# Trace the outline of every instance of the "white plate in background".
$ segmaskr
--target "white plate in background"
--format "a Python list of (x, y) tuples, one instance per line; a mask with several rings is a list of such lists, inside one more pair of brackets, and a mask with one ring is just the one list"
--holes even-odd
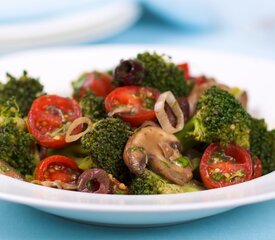
[(134, 23), (140, 17), (140, 7), (135, 1), (117, 0), (115, 1), (108, 1), (104, 4), (96, 4), (95, 8), (88, 7), (80, 10), (66, 12), (59, 15), (55, 14), (51, 16), (31, 21), (0, 24), (0, 52), (5, 52), (37, 47), (42, 46), (49, 46), (51, 45), (76, 43), (88, 41), (96, 41), (116, 34), (126, 29)]
[[(227, 211), (236, 207), (268, 200), (275, 198), (275, 172), (248, 182), (224, 188), (193, 193), (169, 195), (143, 196), (103, 195), (68, 191), (49, 188), (23, 182), (4, 176), (0, 176), (0, 199), (27, 205), (43, 211), (67, 218), (90, 223), (114, 225), (143, 226), (169, 224), (193, 220)], [(243, 57), (242, 56), (191, 49), (167, 47), (163, 46), (125, 46), (119, 45), (111, 46), (101, 45), (93, 47), (49, 49), (9, 55), (0, 59), (0, 79), (4, 79), (5, 71), (18, 76), (24, 68), (33, 76), (39, 76), (49, 93), (57, 93), (65, 96), (71, 93), (70, 81), (74, 79), (83, 71), (95, 69), (108, 69), (116, 65), (122, 58), (126, 59), (135, 56), (138, 52), (149, 50), (167, 54), (173, 57), (174, 61), (178, 63), (188, 61), (195, 74), (202, 73), (215, 77), (220, 81), (233, 86), (239, 86), (248, 90), (249, 96), (249, 110), (265, 118), (271, 127), (275, 127), (275, 111), (273, 107), (275, 100), (274, 90), (275, 62), (260, 59)]]

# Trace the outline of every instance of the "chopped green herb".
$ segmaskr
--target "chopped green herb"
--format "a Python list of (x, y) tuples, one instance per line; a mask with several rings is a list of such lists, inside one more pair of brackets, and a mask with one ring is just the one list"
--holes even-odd
[(190, 163), (188, 157), (182, 156), (177, 159), (176, 160), (178, 163), (184, 167), (190, 166), (189, 165)]
[(155, 99), (151, 98), (145, 98), (145, 107), (149, 109), (154, 109), (155, 103), (156, 103)]
[(117, 194), (123, 195), (127, 194), (127, 192), (119, 189), (117, 189), (112, 193)]
[(234, 180), (235, 180), (235, 178), (243, 177), (245, 175), (242, 169), (239, 169), (238, 171), (233, 174), (230, 175), (227, 180), (231, 182)]
[(10, 168), (6, 166), (0, 166), (0, 170), (4, 172), (6, 172), (10, 170)]
[(219, 151), (214, 152), (208, 162), (211, 164), (221, 162), (230, 162), (235, 163), (236, 161), (236, 159), (231, 156), (227, 155), (226, 154), (223, 150), (219, 150)]
[(142, 152), (146, 150), (142, 147), (138, 146), (133, 146), (130, 148), (128, 148), (132, 151), (141, 151)]
[(160, 161), (168, 168), (170, 168), (170, 164), (169, 166), (168, 162), (164, 161)]
[(219, 182), (224, 178), (226, 177), (222, 174), (218, 172), (213, 172), (211, 175), (212, 179), (216, 181), (217, 182)]

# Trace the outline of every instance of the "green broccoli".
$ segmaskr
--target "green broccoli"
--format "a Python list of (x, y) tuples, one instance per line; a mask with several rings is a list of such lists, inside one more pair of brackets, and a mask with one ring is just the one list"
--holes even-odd
[(88, 95), (82, 98), (81, 99), (79, 103), (82, 110), (83, 116), (85, 116), (89, 118), (93, 121), (96, 121), (106, 117), (106, 112), (104, 106), (104, 98), (99, 96), (94, 95), (93, 93), (89, 93)]
[(212, 87), (205, 92), (198, 101), (196, 114), (193, 117), (185, 126), (182, 131), (178, 132), (176, 135), (182, 143), (184, 149), (196, 145), (196, 142), (210, 143), (217, 142), (224, 144), (234, 143), (243, 147), (249, 150), (250, 117), (233, 95), (217, 87)]
[(268, 173), (275, 170), (275, 130), (269, 131), (268, 132), (267, 126), (264, 120), (262, 119), (252, 119), (251, 123), (250, 144), (250, 150), (252, 154), (260, 159), (262, 163), (263, 170), (263, 174), (267, 174)]
[(81, 141), (81, 145), (83, 149), (86, 153), (91, 155), (91, 157), (96, 164), (107, 172), (111, 174), (120, 181), (125, 182), (129, 175), (129, 171), (124, 163), (123, 158), (123, 151), (129, 137), (132, 135), (133, 131), (129, 125), (121, 120), (117, 118), (107, 118), (99, 121), (94, 124), (91, 130), (82, 137)]
[(43, 94), (43, 86), (39, 81), (39, 80), (28, 76), (27, 72), (25, 71), (24, 71), (22, 76), (17, 79), (9, 74), (7, 74), (7, 81), (5, 84), (1, 83), (0, 86), (0, 102), (3, 103), (5, 102), (12, 97), (15, 97), (16, 101), (23, 116), (27, 116), (29, 110), (31, 106), (31, 105), (36, 98)]
[(138, 54), (136, 60), (142, 64), (145, 70), (145, 77), (142, 85), (155, 88), (159, 90), (160, 92), (171, 91), (174, 95), (178, 97), (183, 96), (187, 96), (190, 91), (192, 86), (189, 85), (189, 82), (185, 81), (183, 71), (169, 59), (166, 59), (164, 55), (159, 55), (155, 53), (150, 54), (149, 52), (143, 52), (145, 53)]
[(188, 182), (184, 185), (179, 185), (171, 183), (164, 179), (158, 175), (151, 171), (146, 169), (144, 175), (133, 178), (131, 183), (129, 187), (129, 194), (140, 195), (162, 194), (173, 194), (178, 193), (193, 192), (203, 190), (203, 187), (198, 185), (193, 181)]
[(32, 174), (37, 162), (39, 161), (39, 155), (37, 149), (36, 143), (32, 135), (26, 132), (26, 124), (24, 120), (20, 116), (19, 109), (14, 98), (9, 100), (5, 103), (0, 105), (0, 159), (4, 161), (23, 175), (28, 174)]

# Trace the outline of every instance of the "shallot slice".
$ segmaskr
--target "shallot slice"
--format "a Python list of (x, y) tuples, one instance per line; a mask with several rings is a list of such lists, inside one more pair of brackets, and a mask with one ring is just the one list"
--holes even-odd
[[(163, 93), (162, 93), (157, 100), (154, 109), (157, 118), (163, 130), (167, 132), (172, 134), (182, 130), (182, 129), (184, 125), (184, 115), (180, 107), (178, 102), (172, 92), (168, 91)], [(165, 110), (165, 103), (167, 103), (170, 107), (175, 115), (177, 119), (177, 123), (175, 127), (173, 127)]]
[(113, 110), (108, 113), (108, 116), (111, 117), (115, 115), (116, 114), (131, 113), (133, 113), (137, 111), (137, 108), (134, 106), (130, 106), (124, 105), (113, 109)]
[[(91, 120), (87, 117), (81, 117), (76, 119), (70, 124), (70, 126), (68, 128), (67, 133), (66, 131), (65, 141), (68, 143), (76, 141), (84, 135), (91, 129), (92, 125), (92, 124)], [(87, 126), (85, 130), (77, 134), (73, 135), (72, 135), (74, 130), (81, 124), (86, 124)]]

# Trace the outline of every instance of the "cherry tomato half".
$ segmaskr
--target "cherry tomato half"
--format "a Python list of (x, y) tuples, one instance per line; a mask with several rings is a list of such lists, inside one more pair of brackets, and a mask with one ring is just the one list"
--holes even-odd
[(189, 80), (191, 78), (189, 68), (189, 64), (187, 63), (181, 63), (183, 64), (178, 64), (178, 69), (179, 67), (182, 71), (183, 69), (184, 74), (184, 78), (185, 80)]
[(252, 179), (258, 178), (258, 177), (262, 176), (262, 164), (260, 159), (259, 158), (255, 158), (251, 160), (253, 160), (253, 174)]
[(130, 123), (134, 127), (140, 126), (144, 122), (148, 120), (154, 120), (155, 118), (154, 106), (157, 99), (160, 93), (155, 89), (137, 86), (126, 86), (124, 87), (119, 87), (114, 90), (106, 97), (105, 102), (105, 108), (107, 112), (117, 112), (120, 117), (126, 122)]
[(193, 80), (196, 86), (197, 85), (198, 86), (207, 82), (207, 78), (205, 76), (201, 75), (202, 76), (195, 77)]
[(190, 80), (194, 81), (195, 86), (196, 85), (200, 85), (206, 82), (207, 80), (208, 79), (204, 76), (203, 75), (195, 77), (191, 76), (189, 68), (189, 64), (187, 63), (181, 63), (183, 64), (178, 64), (178, 67), (183, 70), (184, 74), (185, 81), (186, 80)]
[(44, 181), (52, 181), (59, 180), (66, 183), (72, 183), (77, 181), (79, 175), (80, 175), (81, 171), (78, 167), (75, 161), (67, 157), (59, 155), (54, 155), (46, 158), (41, 161), (36, 167), (34, 176), (35, 180)]
[(253, 165), (250, 153), (246, 150), (236, 145), (230, 144), (223, 148), (220, 144), (214, 143), (208, 146), (203, 155), (200, 164), (200, 174), (203, 182), (206, 188), (210, 189), (223, 187), (247, 181), (252, 179), (253, 169)]
[[(34, 101), (32, 105), (28, 114), (28, 127), (29, 131), (42, 146), (53, 148), (60, 148), (68, 145), (65, 141), (65, 134), (68, 128), (68, 124), (72, 122), (77, 118), (81, 117), (82, 113), (79, 104), (75, 100), (68, 98), (61, 97), (56, 95), (46, 95), (38, 98)], [(79, 133), (82, 129), (79, 125), (74, 132), (75, 134)]]
[(113, 89), (114, 88), (112, 84), (112, 78), (109, 74), (102, 72), (94, 71), (83, 75), (83, 81), (81, 81), (82, 85), (79, 88), (79, 96), (75, 96), (76, 98), (77, 99), (86, 96), (89, 91), (93, 93), (97, 96), (101, 96), (105, 98)]

